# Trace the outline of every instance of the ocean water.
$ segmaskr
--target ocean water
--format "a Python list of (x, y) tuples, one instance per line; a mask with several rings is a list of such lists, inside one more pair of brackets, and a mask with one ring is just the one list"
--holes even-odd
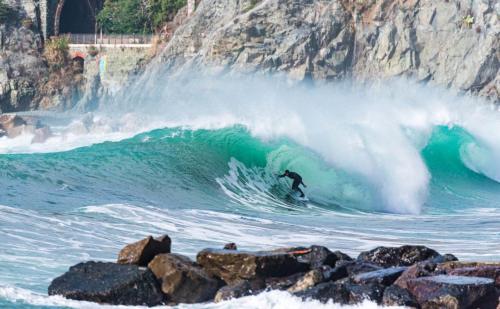
[[(321, 244), (354, 256), (379, 245), (423, 244), (445, 253), (452, 253), (463, 260), (500, 260), (500, 114), (498, 108), (476, 98), (452, 95), (446, 91), (400, 80), (369, 85), (329, 84), (295, 84), (278, 77), (234, 76), (209, 77), (190, 74), (169, 78), (161, 70), (147, 75), (125, 90), (122, 96), (111, 102), (102, 102), (100, 110), (92, 113), (46, 113), (38, 115), (54, 130), (54, 136), (44, 143), (32, 144), (30, 135), (0, 140), (0, 308), (95, 308), (96, 304), (66, 300), (45, 295), (50, 281), (76, 263), (85, 260), (113, 261), (121, 247), (148, 235), (169, 234), (173, 240), (173, 251), (193, 257), (204, 247), (222, 247), (226, 242), (236, 242), (240, 248), (251, 250), (274, 248), (280, 246)], [(314, 301), (304, 302), (283, 292), (271, 292), (222, 303), (185, 306), (180, 308), (289, 308), (322, 307)], [(286, 169), (298, 172), (305, 178), (307, 201), (296, 200), (290, 193), (290, 181), (275, 177)], [(352, 308), (377, 308), (375, 304), (366, 302)], [(334, 304), (325, 304), (323, 308), (340, 308)]]

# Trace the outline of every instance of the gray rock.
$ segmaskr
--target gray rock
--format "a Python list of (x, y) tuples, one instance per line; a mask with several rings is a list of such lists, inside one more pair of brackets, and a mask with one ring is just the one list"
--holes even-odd
[(70, 299), (79, 300), (118, 305), (144, 305), (151, 306), (158, 305), (164, 302), (164, 297), (161, 292), (160, 287), (153, 274), (149, 269), (140, 267), (133, 265), (122, 265), (113, 263), (93, 262), (85, 262), (71, 267), (68, 272), (53, 280), (48, 289), (48, 295), (60, 295)]

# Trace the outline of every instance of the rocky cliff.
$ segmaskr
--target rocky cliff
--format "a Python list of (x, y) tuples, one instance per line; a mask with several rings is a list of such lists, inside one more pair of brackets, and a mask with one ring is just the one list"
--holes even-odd
[(494, 0), (279, 0), (206, 0), (201, 2), (194, 15), (189, 21), (177, 30), (170, 43), (161, 54), (161, 62), (174, 71), (195, 67), (207, 66), (221, 70), (235, 70), (249, 72), (285, 72), (295, 79), (301, 80), (307, 78), (333, 80), (349, 78), (361, 80), (407, 76), (422, 82), (449, 87), (459, 92), (477, 94), (499, 101), (500, 79), (498, 74), (500, 46), (499, 34), (500, 26), (499, 18), (500, 4)]
[(34, 14), (26, 12), (26, 5), (10, 5), (12, 12), (10, 17), (0, 23), (0, 113), (13, 112), (40, 109), (66, 110), (74, 106), (84, 93), (86, 83), (78, 68), (73, 68), (74, 64), (69, 57), (67, 50), (60, 50), (61, 55), (57, 55), (45, 48), (42, 36), (39, 30), (39, 20), (34, 20), (29, 17)]
[(30, 109), (34, 108), (33, 103), (33, 99), (36, 94), (37, 83), (43, 77), (48, 67), (43, 63), (41, 53), (42, 44), (41, 37), (37, 34), (23, 26), (11, 25), (4, 24), (0, 26), (0, 112), (7, 112)]

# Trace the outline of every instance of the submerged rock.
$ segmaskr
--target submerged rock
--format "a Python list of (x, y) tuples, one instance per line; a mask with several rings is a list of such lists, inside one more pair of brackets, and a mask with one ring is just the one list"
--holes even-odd
[(219, 284), (217, 280), (210, 276), (198, 265), (185, 256), (174, 254), (159, 254), (151, 261), (148, 266), (154, 274), (161, 284), (161, 289), (167, 296), (169, 302), (182, 303), (195, 303), (207, 301), (212, 299), (217, 291)]
[(363, 252), (358, 256), (358, 260), (373, 263), (380, 266), (385, 267), (406, 266), (410, 266), (416, 263), (439, 257), (441, 255), (434, 250), (424, 246), (415, 246), (405, 245), (407, 246), (395, 247), (378, 247), (372, 250)]
[(384, 291), (382, 302), (383, 306), (401, 306), (418, 308), (419, 306), (415, 298), (411, 295), (409, 291), (393, 284), (392, 286), (387, 287)]
[(60, 295), (70, 299), (117, 305), (141, 305), (154, 306), (164, 303), (164, 296), (156, 279), (151, 271), (146, 268), (141, 268), (135, 265), (122, 265), (113, 263), (95, 262), (85, 262), (71, 267), (68, 272), (53, 280), (48, 289), (48, 295)]
[(360, 284), (366, 284), (375, 283), (385, 285), (383, 286), (388, 286), (394, 283), (395, 280), (399, 278), (402, 273), (408, 268), (406, 267), (393, 267), (395, 268), (390, 268), (364, 273), (359, 274), (353, 277), (353, 282)]
[(308, 270), (310, 265), (298, 261), (296, 257), (287, 253), (267, 251), (250, 252), (230, 250), (206, 249), (198, 253), (197, 257), (197, 261), (207, 272), (216, 276), (222, 279), (229, 284), (241, 280), (250, 280), (260, 278), (277, 277), (281, 277)]
[(407, 283), (409, 292), (414, 296), (422, 308), (482, 308), (486, 309), (490, 308), (495, 309), (498, 303), (498, 296), (496, 292), (493, 280), (488, 278), (457, 276), (437, 275), (439, 276), (424, 277), (411, 280)]
[(164, 235), (156, 239), (151, 236), (137, 242), (130, 244), (126, 246), (120, 251), (117, 262), (120, 264), (132, 264), (142, 266), (147, 266), (148, 264), (156, 255), (164, 253), (170, 253), (171, 245), (171, 240), (168, 235)]
[(223, 248), (223, 249), (228, 250), (237, 250), (237, 246), (236, 243), (227, 243)]

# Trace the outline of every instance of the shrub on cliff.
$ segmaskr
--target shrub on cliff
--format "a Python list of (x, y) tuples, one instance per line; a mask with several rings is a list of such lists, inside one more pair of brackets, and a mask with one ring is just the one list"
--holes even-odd
[(44, 57), (51, 70), (55, 70), (59, 69), (63, 67), (68, 63), (69, 55), (69, 39), (64, 36), (59, 37), (53, 37), (46, 42), (44, 52)]
[(167, 21), (171, 20), (179, 9), (186, 5), (186, 0), (106, 0), (103, 8), (96, 18), (104, 31), (110, 33), (128, 33), (126, 34), (137, 33), (142, 34), (155, 32), (153, 31), (161, 26)]

